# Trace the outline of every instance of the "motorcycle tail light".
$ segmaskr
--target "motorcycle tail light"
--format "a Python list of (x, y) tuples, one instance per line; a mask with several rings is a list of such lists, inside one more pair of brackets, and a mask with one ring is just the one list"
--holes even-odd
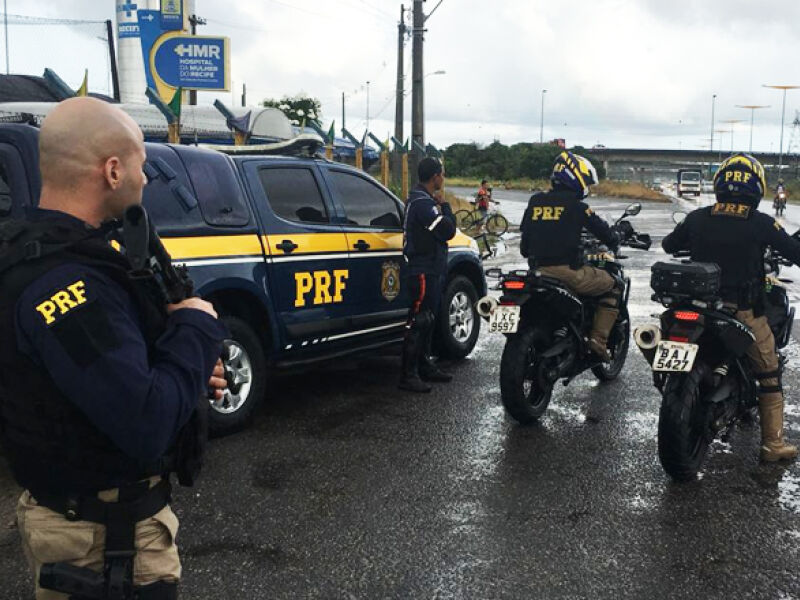
[(669, 341), (687, 343), (689, 342), (689, 338), (685, 336), (679, 336), (672, 335), (668, 336)]
[(522, 290), (525, 286), (525, 281), (518, 281), (510, 280), (503, 282), (503, 288), (510, 290)]
[(701, 315), (699, 313), (692, 311), (675, 311), (673, 314), (677, 320), (686, 321), (697, 321)]

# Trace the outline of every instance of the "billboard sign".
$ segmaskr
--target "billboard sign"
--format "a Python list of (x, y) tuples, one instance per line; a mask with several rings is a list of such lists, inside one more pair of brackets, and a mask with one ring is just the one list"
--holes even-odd
[(165, 31), (184, 30), (185, 26), (184, 19), (184, 0), (160, 0), (160, 17), (161, 29)]
[(194, 36), (178, 34), (168, 34), (158, 39), (151, 50), (150, 61), (152, 71), (156, 81), (171, 88), (182, 87), (186, 89), (226, 91), (230, 89), (230, 60), (229, 41), (228, 37), (204, 36)]

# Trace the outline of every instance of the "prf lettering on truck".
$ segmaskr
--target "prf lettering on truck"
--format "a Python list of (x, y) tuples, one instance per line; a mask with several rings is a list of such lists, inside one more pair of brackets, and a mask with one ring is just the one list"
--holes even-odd
[(349, 277), (349, 270), (343, 269), (331, 272), (327, 271), (301, 272), (295, 273), (296, 297), (294, 307), (303, 307), (307, 305), (307, 296), (313, 292), (313, 296), (310, 300), (313, 305), (339, 303), (343, 301), (343, 292), (346, 287), (346, 281)]

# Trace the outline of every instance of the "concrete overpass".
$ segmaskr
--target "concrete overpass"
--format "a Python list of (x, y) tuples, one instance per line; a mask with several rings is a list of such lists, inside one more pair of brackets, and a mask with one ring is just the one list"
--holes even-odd
[[(688, 150), (594, 148), (590, 152), (605, 168), (608, 177), (614, 179), (641, 180), (647, 184), (657, 177), (667, 182), (673, 180), (679, 168), (701, 168), (706, 174), (730, 154), (728, 151)], [(763, 164), (770, 178), (777, 178), (779, 153), (754, 152), (754, 157)], [(800, 154), (783, 154), (783, 176), (797, 177), (800, 170)]]

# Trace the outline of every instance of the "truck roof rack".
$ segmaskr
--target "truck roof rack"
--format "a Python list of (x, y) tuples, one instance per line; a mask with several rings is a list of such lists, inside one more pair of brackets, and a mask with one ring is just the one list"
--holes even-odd
[(321, 137), (315, 134), (300, 134), (294, 138), (278, 142), (262, 144), (242, 145), (199, 144), (199, 147), (215, 150), (233, 156), (256, 155), (270, 155), (304, 157), (313, 157), (319, 149), (325, 144)]

